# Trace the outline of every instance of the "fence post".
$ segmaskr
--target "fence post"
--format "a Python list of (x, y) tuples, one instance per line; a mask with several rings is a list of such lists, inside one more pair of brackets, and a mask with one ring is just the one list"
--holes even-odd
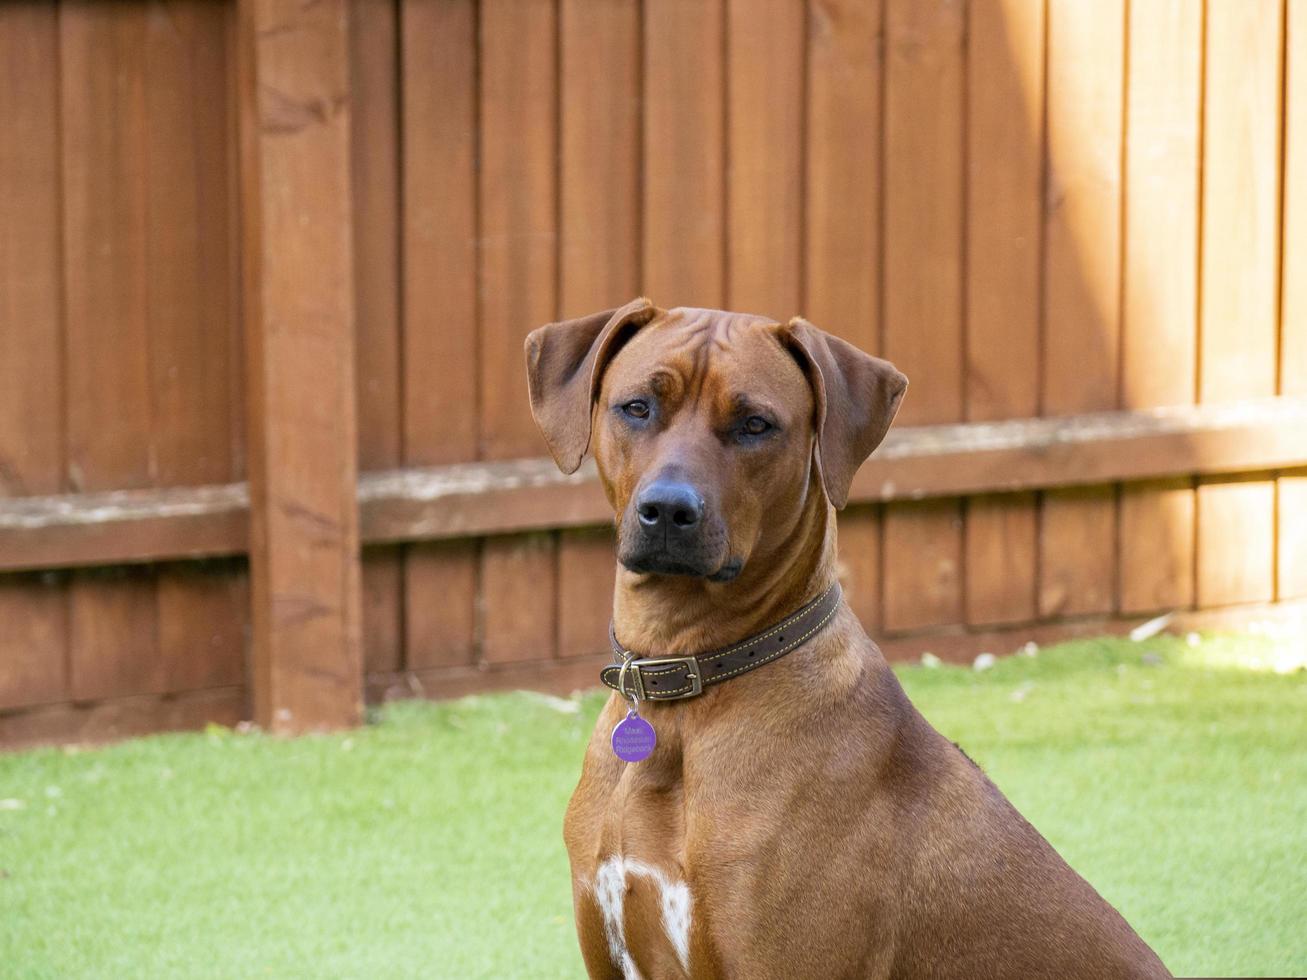
[(251, 501), (250, 563), (253, 636), (250, 678), (255, 721), (271, 731), (292, 732), (354, 724), (361, 718), (362, 689), (360, 572), (356, 484), (357, 467), (350, 183), (350, 117), (347, 0), (302, 4), (295, 0), (238, 0), (238, 52), (244, 305), (247, 363), (248, 454)]

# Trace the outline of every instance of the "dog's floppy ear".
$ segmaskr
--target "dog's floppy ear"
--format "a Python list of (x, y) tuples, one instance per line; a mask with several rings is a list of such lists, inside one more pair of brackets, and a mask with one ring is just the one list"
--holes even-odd
[(591, 434), (592, 405), (604, 365), (624, 339), (632, 332), (652, 320), (660, 312), (647, 298), (639, 298), (618, 309), (600, 312), (576, 319), (545, 325), (531, 332), (525, 343), (530, 402), (533, 415), (559, 468), (569, 474), (577, 469), (588, 448)]
[(789, 321), (787, 332), (790, 345), (808, 376), (816, 401), (817, 458), (826, 495), (835, 508), (844, 508), (855, 472), (883, 439), (894, 418), (909, 381), (887, 361), (876, 358), (798, 317)]

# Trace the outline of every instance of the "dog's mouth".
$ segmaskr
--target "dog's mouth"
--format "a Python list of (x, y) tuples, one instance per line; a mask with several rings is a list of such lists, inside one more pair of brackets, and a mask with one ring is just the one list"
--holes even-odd
[(730, 558), (715, 567), (661, 550), (640, 552), (632, 555), (619, 557), (620, 563), (631, 572), (698, 578), (720, 583), (732, 581), (739, 575), (743, 567), (743, 560), (736, 558)]

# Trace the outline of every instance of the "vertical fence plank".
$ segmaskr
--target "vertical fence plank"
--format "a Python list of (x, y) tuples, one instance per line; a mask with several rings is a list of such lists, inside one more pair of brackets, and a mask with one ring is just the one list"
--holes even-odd
[(481, 436), (485, 457), (495, 459), (540, 455), (544, 447), (530, 414), (524, 381), (522, 342), (529, 330), (556, 317), (557, 254), (556, 197), (557, 123), (556, 6), (551, 0), (486, 0), (481, 7), (480, 42), (481, 149), (480, 163), (482, 347)]
[[(400, 239), (398, 35), (398, 16), (396, 0), (350, 0), (350, 62), (354, 104), (351, 161), (355, 270), (359, 470), (389, 469), (402, 465), (402, 386), (400, 378)], [(399, 548), (365, 550), (362, 557), (362, 627), (364, 667), (366, 672), (398, 670), (403, 661), (403, 555)]]
[(410, 669), (471, 664), (475, 657), (476, 609), (480, 546), (474, 539), (416, 544), (408, 549), (405, 564), (404, 634), (405, 666)]
[[(62, 489), (63, 435), (59, 252), (58, 34), (55, 6), (33, 3), (0, 5), (0, 133), (0, 237), (0, 399), (0, 498), (57, 492)], [(66, 694), (66, 589), (62, 576), (0, 576), (0, 707), (56, 700)]]
[(642, 290), (662, 307), (687, 306), (718, 307), (724, 304), (724, 201), (723, 197), (724, 127), (723, 0), (663, 0), (644, 4), (644, 103), (642, 213)]
[[(1202, 39), (1202, 7), (1186, 0), (1132, 0), (1129, 25), (1122, 334), (1122, 405), (1131, 408), (1193, 403), (1196, 392), (1199, 129)], [(1193, 599), (1194, 499), (1191, 481), (1183, 479), (1123, 487), (1119, 531), (1119, 605), (1122, 612), (1136, 613), (1191, 606)]]
[[(879, 240), (882, 56), (883, 3), (857, 0), (810, 5), (808, 15), (805, 198), (803, 311), (812, 321), (870, 353), (880, 353)], [(880, 624), (880, 508), (856, 506), (839, 516), (839, 548), (844, 588), (850, 605), (867, 630), (876, 631)]]
[(882, 3), (877, 0), (842, 0), (810, 7), (808, 29), (805, 196), (803, 314), (819, 326), (873, 354), (880, 351), (879, 284), (880, 243), (879, 239), (882, 59), (881, 55)]
[[(477, 49), (476, 10), (471, 0), (430, 3), (425, 0), (403, 0), (401, 21), (403, 136), (403, 452), (408, 465), (433, 465), (474, 459), (478, 456), (477, 227), (477, 188), (475, 166), (477, 146)], [(405, 664), (411, 668), (470, 664), (475, 656), (475, 608), (480, 548), (473, 540), (412, 545), (405, 559)]]
[[(242, 252), (245, 232), (241, 219), (243, 185), (241, 132), (242, 120), (240, 61), (240, 24), (237, 6), (232, 4), (225, 18), (226, 66), (226, 121), (220, 136), (223, 144), (221, 151), (227, 172), (226, 199), (233, 215), (228, 222), (228, 237), (226, 243), (213, 243), (213, 247), (225, 247), (237, 260), (229, 285), (228, 308), (232, 312), (227, 328), (231, 353), (228, 378), (231, 410), (229, 455), (233, 474), (239, 480), (247, 479), (248, 450), (246, 377), (248, 362), (245, 340), (244, 269)], [(242, 565), (245, 588), (249, 588), (248, 561)], [(248, 621), (249, 609), (247, 602), (245, 615)]]
[(1195, 497), (1192, 478), (1180, 478), (1127, 485), (1121, 491), (1118, 535), (1120, 612), (1128, 614), (1144, 613), (1192, 606), (1194, 591), (1194, 561)]
[(245, 684), (249, 596), (248, 576), (242, 563), (234, 561), (206, 561), (161, 567), (157, 582), (159, 627), (158, 642), (169, 691), (201, 690), (207, 688)]
[[(228, 157), (225, 152), (229, 64), (227, 5), (190, 1), (148, 7), (145, 42), (147, 137), (145, 146), (147, 314), (155, 485), (168, 486), (225, 483), (235, 478), (230, 452), (232, 283), (238, 262), (231, 248)], [(157, 584), (158, 645), (167, 689), (174, 691), (240, 684), (244, 680), (245, 584), (231, 562), (160, 567)]]
[(403, 453), (400, 312), (400, 104), (398, 78), (398, 15), (394, 0), (350, 0), (350, 65), (353, 106), (351, 133), (351, 189), (353, 212), (357, 355), (357, 392), (360, 471), (400, 467)]
[[(1279, 200), (1281, 4), (1276, 0), (1209, 0), (1207, 14), (1203, 146), (1200, 401), (1215, 402), (1275, 394), (1277, 380), (1277, 276), (1279, 252)], [(1197, 599), (1202, 606), (1270, 600), (1274, 591), (1274, 482), (1242, 478), (1237, 480), (1202, 479), (1198, 488)]]
[[(1041, 397), (1044, 414), (1063, 415), (1115, 408), (1118, 402), (1121, 232), (1120, 226), (1124, 59), (1124, 6), (1122, 0), (1052, 0), (1048, 16), (1048, 168), (1045, 209), (1043, 338), (1045, 357)], [(1042, 617), (1111, 611), (1115, 596), (1116, 502), (1112, 487), (1046, 493), (1041, 511), (1038, 610)]]
[(6, 576), (0, 580), (0, 621), (5, 624), (0, 636), (0, 660), (5, 666), (0, 672), (0, 706), (7, 708), (63, 700), (68, 696), (66, 660), (68, 646), (66, 581), (64, 577), (51, 573), (44, 575)]
[(226, 82), (225, 36), (221, 5), (188, 1), (147, 7), (144, 92), (147, 121), (144, 144), (146, 307), (156, 485), (164, 486), (221, 483), (232, 479), (231, 460), (227, 453), (230, 411), (228, 322), (234, 311), (228, 307), (234, 259), (229, 253), (226, 161), (205, 159), (214, 142), (205, 138), (208, 130), (224, 131)]
[(1273, 595), (1274, 558), (1271, 548), (1274, 542), (1275, 509), (1274, 484), (1267, 474), (1254, 474), (1200, 483), (1197, 505), (1199, 555), (1198, 560), (1197, 593), (1200, 606), (1208, 607), (1243, 602), (1269, 601)]
[[(639, 293), (640, 189), (640, 10), (635, 0), (620, 0), (599, 4), (576, 0), (563, 0), (560, 13), (561, 199), (559, 315), (565, 318), (622, 305)], [(606, 637), (613, 587), (614, 561), (612, 536), (610, 531), (562, 531), (558, 543), (558, 651), (560, 656), (598, 653), (607, 649)]]
[[(60, 9), (63, 132), (65, 331), (67, 403), (68, 482), (73, 491), (148, 487), (154, 479), (147, 324), (146, 11), (143, 6), (73, 2)], [(161, 691), (166, 684), (158, 649), (154, 580), (148, 569), (77, 572), (71, 586), (71, 691), (77, 700)]]
[[(556, 5), (550, 0), (487, 0), (481, 6), (481, 163), (480, 172), (481, 256), (481, 435), (483, 452), (491, 459), (541, 455), (544, 449), (527, 404), (522, 345), (526, 332), (554, 318), (557, 311), (557, 122)], [(480, 599), (482, 655), (488, 663), (554, 656), (556, 632), (557, 550), (552, 536), (539, 534), (488, 539), (483, 546)]]
[(865, 630), (872, 635), (878, 633), (882, 625), (882, 508), (873, 505), (850, 506), (838, 516), (838, 575), (848, 603)]
[(804, 55), (805, 21), (803, 5), (799, 0), (727, 0), (728, 177), (727, 182), (727, 305), (734, 309), (765, 314), (783, 321), (799, 312), (801, 278)]
[[(964, 39), (964, 7), (945, 0), (889, 0), (887, 15), (886, 113), (885, 126), (884, 354), (910, 378), (912, 386), (899, 415), (900, 425), (959, 421), (962, 416), (962, 238)], [(961, 618), (961, 507), (955, 500), (887, 505), (884, 520), (884, 626), (893, 631), (958, 622)]]
[(636, 0), (613, 0), (598, 5), (584, 0), (562, 0), (560, 19), (561, 199), (559, 316), (569, 318), (620, 305), (632, 299), (638, 292), (640, 160), (640, 25)]
[(7, 135), (0, 142), (0, 280), (4, 285), (0, 300), (0, 433), (0, 497), (58, 493), (62, 489), (63, 447), (61, 392), (59, 232), (58, 219), (60, 211), (58, 101), (58, 42), (56, 10), (49, 4), (5, 4), (0, 9), (0, 128)]
[[(1281, 317), (1279, 391), (1282, 395), (1307, 397), (1307, 0), (1287, 0), (1284, 126), (1286, 143), (1284, 156), (1281, 288)], [(1283, 475), (1278, 483), (1277, 599), (1307, 598), (1307, 469)]]
[(611, 615), (616, 556), (613, 530), (609, 528), (564, 531), (560, 533), (558, 576), (558, 653), (562, 657), (602, 653), (608, 649), (607, 632)]
[[(1043, 163), (1044, 9), (1042, 0), (978, 0), (970, 6), (967, 61), (966, 328), (966, 418), (975, 421), (1032, 416), (1038, 413), (1039, 351), (1040, 201)], [(968, 500), (965, 519), (966, 621), (974, 626), (1034, 619), (1037, 533), (1037, 511), (1033, 494), (974, 497)]]
[(350, 193), (350, 113), (348, 11), (343, 0), (327, 0), (305, 8), (288, 0), (238, 0), (245, 292), (249, 394), (253, 652), (251, 673), (255, 720), (275, 730), (299, 730), (354, 723), (360, 718), (362, 690), (361, 611), (356, 498), (357, 444), (354, 359), (354, 306)]

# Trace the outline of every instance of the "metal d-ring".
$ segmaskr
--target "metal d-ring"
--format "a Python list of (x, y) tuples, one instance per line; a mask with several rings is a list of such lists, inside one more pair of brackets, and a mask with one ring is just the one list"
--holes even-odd
[(639, 697), (639, 688), (637, 684), (629, 694), (626, 687), (626, 677), (627, 671), (632, 665), (635, 658), (627, 655), (623, 660), (619, 673), (618, 684), (619, 693), (631, 702), (631, 710), (638, 713)]

